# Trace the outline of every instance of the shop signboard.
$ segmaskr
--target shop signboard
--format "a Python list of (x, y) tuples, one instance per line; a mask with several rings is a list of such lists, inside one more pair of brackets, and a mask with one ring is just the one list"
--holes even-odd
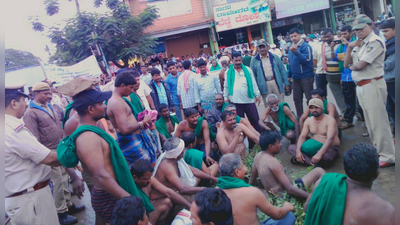
[(329, 0), (295, 0), (297, 1), (289, 0), (275, 0), (276, 17), (279, 19), (296, 15), (298, 15), (315, 11), (326, 9), (330, 7), (329, 4)]
[(238, 28), (245, 27), (266, 22), (271, 21), (271, 16), (270, 11), (269, 4), (267, 0), (247, 0), (218, 6), (213, 8), (214, 16), (216, 31), (219, 32)]

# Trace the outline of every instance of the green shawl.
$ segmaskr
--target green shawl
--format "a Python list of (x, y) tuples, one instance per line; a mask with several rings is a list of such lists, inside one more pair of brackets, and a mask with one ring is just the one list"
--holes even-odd
[[(166, 138), (171, 138), (171, 136), (169, 135), (165, 119), (161, 116), (156, 122), (155, 124), (157, 131), (161, 134)], [(179, 124), (179, 122), (176, 116), (170, 116), (170, 119), (173, 126), (175, 126), (175, 124)]]
[(132, 106), (131, 108), (134, 115), (137, 120), (138, 116), (139, 113), (144, 111), (145, 109), (142, 104), (142, 102), (138, 95), (136, 93), (132, 92), (130, 95), (131, 102)]
[(229, 103), (225, 102), (224, 103), (222, 107), (222, 111), (220, 112), (224, 112), (227, 105), (228, 107)]
[(187, 149), (184, 154), (184, 161), (191, 166), (200, 170), (202, 170), (202, 165), (204, 153), (203, 152), (196, 149)]
[(281, 135), (285, 136), (288, 130), (290, 129), (294, 130), (295, 129), (295, 125), (290, 119), (287, 115), (286, 117), (283, 107), (286, 106), (290, 109), (290, 108), (288, 104), (289, 103), (283, 102), (279, 104), (278, 117), (279, 126), (281, 130)]
[(67, 136), (61, 141), (57, 147), (57, 157), (61, 164), (66, 167), (69, 168), (75, 167), (79, 161), (76, 151), (75, 141), (82, 133), (87, 131), (95, 133), (105, 140), (109, 144), (110, 148), (110, 152), (111, 160), (113, 166), (113, 170), (116, 177), (116, 180), (120, 187), (122, 188), (130, 194), (136, 196), (141, 197), (145, 206), (147, 212), (151, 212), (155, 209), (151, 204), (149, 199), (147, 195), (139, 188), (137, 188), (129, 169), (128, 165), (124, 156), (120, 148), (114, 138), (112, 137), (103, 130), (95, 126), (86, 125), (82, 125), (77, 128), (71, 136)]
[(243, 180), (238, 178), (227, 176), (222, 176), (218, 178), (217, 183), (217, 187), (221, 189), (229, 189), (247, 187), (252, 187), (251, 185), (247, 183)]
[[(339, 67), (339, 72), (343, 72), (344, 66), (344, 61), (338, 61)], [(338, 48), (338, 54), (343, 53), (344, 53), (344, 45), (342, 44), (340, 44)], [(357, 39), (354, 37), (352, 37), (350, 41), (351, 42), (355, 41)]]
[[(327, 114), (327, 103), (328, 103), (326, 98), (323, 102), (324, 109), (323, 110), (323, 114)], [(310, 117), (313, 115), (310, 113), (309, 116)]]
[(210, 71), (214, 71), (221, 70), (221, 68), (219, 64), (218, 65), (218, 62), (216, 67), (211, 66)]
[(72, 104), (73, 106), (73, 101), (69, 103), (66, 107), (64, 116), (62, 122), (62, 129), (64, 129), (65, 124), (69, 118), (69, 115), (72, 109), (73, 109)]
[[(127, 98), (123, 97), (122, 97), (128, 105), (130, 108), (133, 114), (135, 109), (135, 106), (131, 103), (133, 102), (130, 102)], [(109, 120), (109, 118), (106, 113), (105, 119), (108, 120)], [(106, 106), (107, 104), (108, 106), (108, 100), (107, 100), (104, 102)], [(135, 114), (135, 118), (137, 119), (137, 117)]]
[(341, 225), (343, 222), (345, 206), (346, 202), (347, 188), (346, 176), (342, 174), (334, 173), (326, 173), (322, 178), (319, 184), (315, 189), (313, 193), (309, 202), (305, 219), (304, 225), (317, 225), (321, 224), (328, 225)]
[[(252, 99), (254, 98), (254, 92), (252, 80), (251, 75), (247, 68), (247, 67), (242, 64), (242, 69), (244, 73), (245, 79), (246, 77), (246, 81), (248, 88), (248, 97)], [(227, 81), (229, 93), (230, 96), (234, 95), (233, 94), (234, 85), (235, 79), (235, 70), (233, 66), (234, 65), (230, 65), (229, 69), (227, 73)]]
[[(204, 117), (199, 117), (197, 121), (197, 122), (194, 132), (197, 138), (201, 137), (200, 136), (200, 135), (202, 128), (202, 123), (204, 119)], [(210, 124), (208, 123), (209, 131), (210, 135), (210, 139), (212, 143), (216, 138), (216, 135), (212, 129)]]
[(314, 156), (322, 147), (323, 145), (324, 144), (313, 139), (307, 139), (301, 146), (301, 151), (307, 155), (311, 157)]
[(236, 123), (240, 123), (241, 119), (241, 117), (237, 115), (236, 118)]

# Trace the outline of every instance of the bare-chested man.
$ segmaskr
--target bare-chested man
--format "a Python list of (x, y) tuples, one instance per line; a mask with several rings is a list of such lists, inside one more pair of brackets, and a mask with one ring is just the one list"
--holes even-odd
[(285, 202), (281, 208), (275, 207), (271, 204), (263, 193), (258, 189), (246, 183), (243, 179), (247, 172), (247, 167), (242, 162), (239, 155), (232, 153), (230, 153), (223, 156), (220, 160), (220, 171), (221, 177), (218, 178), (217, 187), (224, 190), (231, 201), (234, 218), (234, 225), (259, 225), (260, 223), (257, 217), (257, 209), (272, 218), (262, 222), (262, 224), (277, 224), (294, 225), (296, 218), (292, 212), (294, 208), (289, 202)]
[[(379, 158), (378, 153), (375, 147), (366, 143), (358, 143), (350, 148), (344, 155), (344, 168), (346, 175), (334, 173), (326, 173), (316, 184), (313, 191), (307, 200), (304, 206), (304, 211), (306, 212), (305, 225), (316, 224), (324, 224), (325, 221), (336, 220), (336, 224), (351, 225), (357, 224), (368, 225), (375, 225), (380, 224), (391, 225), (395, 225), (395, 207), (387, 201), (381, 198), (371, 191), (372, 184), (379, 174)], [(321, 210), (321, 208), (328, 209), (330, 210)]]
[(306, 199), (310, 194), (306, 192), (306, 188), (309, 188), (326, 173), (322, 168), (316, 168), (314, 169), (304, 176), (295, 180), (295, 185), (293, 185), (286, 174), (283, 166), (274, 156), (279, 153), (282, 145), (281, 140), (282, 136), (276, 131), (266, 131), (261, 134), (260, 141), (260, 146), (262, 151), (258, 153), (254, 159), (253, 166), (249, 183), (254, 185), (257, 177), (259, 176), (265, 190), (270, 194), (277, 196), (281, 196), (282, 192), (285, 190), (292, 196), (302, 199)]
[[(153, 177), (153, 168), (149, 161), (141, 159), (132, 164), (131, 173), (136, 184), (150, 199), (154, 207), (154, 211), (149, 214), (149, 222), (152, 224), (157, 224), (158, 221), (163, 221), (167, 217), (173, 206), (172, 202), (179, 204), (183, 206), (188, 210), (192, 204), (189, 202), (176, 192), (160, 183), (157, 179)], [(157, 191), (159, 193), (165, 195), (161, 197), (157, 196), (152, 196), (153, 190)]]
[(237, 115), (236, 106), (234, 104), (230, 104), (225, 107), (225, 111), (230, 111), (234, 113), (235, 114), (235, 118), (237, 123), (240, 123), (244, 125), (250, 130), (257, 136), (257, 140), (260, 136), (260, 133), (252, 126), (248, 119), (240, 117)]
[(117, 141), (129, 165), (132, 165), (137, 159), (145, 159), (153, 163), (156, 161), (156, 154), (150, 139), (144, 132), (142, 132), (145, 125), (149, 125), (152, 121), (150, 116), (145, 116), (142, 122), (138, 122), (134, 116), (132, 107), (130, 107), (129, 100), (125, 98), (133, 92), (134, 86), (136, 83), (135, 77), (133, 75), (133, 71), (128, 70), (118, 74), (115, 80), (115, 88), (111, 97), (108, 101), (107, 110), (107, 114), (118, 135)]
[(176, 116), (170, 115), (170, 111), (168, 105), (164, 103), (161, 103), (158, 110), (160, 117), (155, 124), (156, 128), (159, 133), (161, 143), (164, 143), (167, 139), (172, 137), (172, 133), (174, 132), (176, 123), (177, 124), (179, 124), (179, 122)]
[[(292, 156), (291, 163), (300, 163), (305, 165), (309, 165), (330, 166), (337, 157), (339, 149), (340, 141), (337, 132), (337, 127), (335, 119), (329, 115), (323, 114), (324, 106), (323, 101), (317, 98), (312, 98), (309, 102), (308, 108), (312, 115), (312, 117), (307, 118), (305, 122), (297, 143), (297, 145), (289, 145), (289, 151)], [(311, 134), (311, 139), (306, 140), (309, 133)]]
[[(105, 132), (96, 126), (97, 121), (105, 117), (105, 106), (104, 102), (111, 97), (111, 92), (104, 93), (94, 89), (81, 92), (75, 96), (74, 106), (79, 116), (79, 126), (70, 139), (64, 139), (58, 146), (57, 151), (60, 155), (61, 161), (73, 164), (79, 160), (82, 164), (84, 170), (86, 170), (93, 179), (94, 184), (91, 194), (93, 210), (103, 218), (106, 223), (110, 223), (113, 209), (117, 200), (130, 195), (126, 190), (130, 190), (123, 184), (119, 185), (118, 180), (124, 179), (126, 184), (131, 182), (133, 188), (136, 189), (133, 179), (129, 180), (130, 176), (128, 166), (123, 156), (119, 155), (121, 151), (114, 139)], [(72, 155), (74, 151), (69, 148), (75, 144), (70, 142), (75, 142), (76, 155)], [(110, 159), (113, 154), (118, 165), (114, 165)], [(118, 174), (115, 173), (115, 168), (118, 168)], [(77, 157), (74, 161), (73, 157)]]
[[(271, 93), (266, 99), (267, 104), (267, 108), (265, 109), (264, 113), (259, 122), (260, 127), (265, 130), (278, 130), (281, 134), (283, 136), (290, 140), (292, 144), (294, 144), (299, 134), (299, 127), (297, 119), (295, 115), (291, 110), (288, 104), (284, 102), (280, 103), (277, 95)], [(272, 118), (273, 122), (265, 122), (269, 115)]]
[[(346, 129), (350, 127), (350, 126), (354, 126), (354, 124), (350, 125), (347, 127), (342, 127), (341, 120), (340, 122), (340, 117), (336, 109), (336, 106), (332, 103), (327, 101), (326, 95), (324, 91), (318, 88), (311, 91), (311, 98), (317, 98), (322, 100), (324, 105), (324, 108), (323, 113), (329, 115), (335, 119), (338, 128), (341, 129)], [(303, 128), (305, 120), (309, 117), (310, 117), (310, 110), (306, 107), (305, 111), (299, 120), (300, 130)]]
[(246, 137), (252, 140), (258, 144), (259, 142), (259, 137), (256, 135), (249, 129), (244, 125), (240, 123), (236, 123), (236, 116), (233, 112), (226, 110), (221, 114), (222, 122), (222, 127), (218, 132), (216, 140), (218, 144), (220, 151), (222, 155), (230, 153), (234, 153), (239, 154), (243, 161), (248, 153), (245, 145), (243, 142)]
[[(192, 195), (204, 189), (204, 187), (196, 187), (199, 180), (195, 178), (211, 180), (216, 182), (217, 178), (211, 176), (201, 171), (186, 164), (187, 163), (183, 160), (184, 152), (184, 141), (176, 137), (172, 137), (164, 143), (164, 147), (165, 151), (158, 159), (155, 167), (154, 176), (158, 181), (167, 187), (178, 191), (182, 195), (187, 195), (183, 197), (190, 197), (191, 199)], [(165, 195), (154, 190), (152, 194), (152, 198), (154, 193), (154, 199), (162, 198)]]
[(197, 144), (195, 148), (205, 153), (204, 156), (208, 165), (215, 163), (215, 160), (211, 156), (211, 144), (210, 131), (209, 126), (207, 122), (204, 118), (199, 116), (199, 114), (197, 110), (193, 108), (189, 108), (184, 111), (185, 120), (181, 121), (178, 126), (176, 132), (175, 130), (174, 136), (179, 138), (183, 132), (195, 132), (197, 140)]

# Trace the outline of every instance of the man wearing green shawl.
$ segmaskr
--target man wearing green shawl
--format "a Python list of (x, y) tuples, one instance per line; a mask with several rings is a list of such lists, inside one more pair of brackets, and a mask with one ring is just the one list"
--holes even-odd
[(96, 122), (105, 117), (105, 106), (103, 102), (111, 97), (111, 92), (101, 92), (94, 89), (81, 92), (75, 96), (74, 107), (79, 116), (79, 126), (72, 135), (65, 138), (61, 141), (57, 148), (57, 156), (61, 164), (67, 167), (75, 167), (80, 160), (84, 169), (88, 171), (93, 178), (94, 183), (93, 190), (91, 194), (93, 210), (102, 217), (106, 223), (110, 223), (113, 210), (118, 199), (131, 195), (141, 197), (148, 213), (154, 210), (154, 209), (146, 195), (141, 190), (137, 188), (130, 173), (128, 165), (121, 150), (115, 140), (104, 131), (96, 126)]
[(223, 156), (219, 161), (220, 165), (219, 169), (221, 177), (218, 178), (217, 187), (223, 190), (228, 196), (231, 201), (235, 224), (260, 225), (260, 222), (257, 217), (257, 209), (258, 209), (265, 214), (271, 217), (265, 221), (261, 222), (261, 224), (277, 224), (294, 225), (296, 218), (292, 212), (294, 208), (289, 202), (285, 202), (281, 208), (274, 207), (260, 190), (246, 183), (244, 179), (248, 169), (242, 162), (238, 154), (230, 153)]
[[(304, 126), (298, 139), (297, 144), (290, 145), (288, 149), (292, 156), (291, 163), (300, 163), (308, 166), (311, 165), (317, 165), (323, 167), (330, 166), (337, 157), (339, 152), (340, 141), (338, 136), (336, 124), (334, 118), (323, 113), (324, 106), (322, 100), (317, 98), (312, 98), (309, 102), (308, 108), (312, 115), (312, 117), (307, 118), (304, 124)], [(307, 139), (310, 133), (311, 138)]]
[[(324, 108), (323, 113), (329, 115), (335, 119), (337, 126), (339, 130), (344, 129), (350, 128), (350, 127), (354, 126), (354, 124), (347, 127), (343, 127), (341, 123), (340, 117), (336, 109), (336, 106), (332, 103), (327, 101), (326, 95), (324, 91), (322, 89), (318, 88), (311, 91), (311, 97), (313, 98), (317, 98), (323, 101)], [(301, 117), (300, 117), (299, 121), (300, 131), (303, 127), (304, 121), (309, 117), (311, 117), (310, 109), (306, 108), (305, 111)], [(341, 136), (340, 132), (339, 134), (339, 138)]]
[[(299, 134), (299, 128), (297, 118), (295, 114), (291, 110), (288, 104), (285, 102), (280, 103), (278, 98), (275, 94), (271, 94), (266, 98), (267, 107), (262, 117), (259, 122), (260, 127), (265, 130), (276, 130), (280, 132), (282, 136), (286, 137), (293, 144), (294, 144)], [(273, 121), (266, 121), (269, 115)]]
[(221, 70), (221, 68), (216, 59), (212, 59), (211, 62), (210, 72), (215, 71)]
[(199, 112), (193, 108), (189, 108), (184, 111), (185, 120), (181, 121), (178, 126), (174, 134), (174, 136), (179, 138), (183, 132), (195, 132), (197, 139), (197, 144), (195, 148), (205, 153), (204, 156), (207, 164), (210, 165), (216, 163), (214, 157), (213, 153), (211, 150), (211, 143), (215, 138), (215, 134), (210, 127), (210, 126), (204, 118), (199, 116)]
[(73, 101), (69, 103), (66, 107), (63, 119), (62, 120), (62, 128), (64, 129), (65, 124), (69, 118), (72, 110), (73, 110), (72, 103), (73, 105)]
[(304, 225), (317, 225), (321, 224), (328, 225), (355, 224), (371, 225), (380, 224), (385, 224), (395, 225), (395, 210), (394, 206), (371, 191), (372, 184), (379, 174), (379, 158), (378, 153), (375, 147), (366, 143), (358, 143), (350, 148), (344, 155), (344, 168), (346, 175), (334, 173), (326, 173), (315, 186), (313, 191), (307, 200), (304, 206), (304, 210), (306, 214)]
[(155, 124), (157, 131), (159, 132), (160, 138), (161, 143), (163, 143), (173, 135), (170, 135), (174, 132), (176, 123), (177, 124), (179, 124), (179, 122), (176, 116), (172, 116), (171, 117), (169, 108), (167, 104), (161, 103), (159, 107), (159, 113), (160, 117)]
[(224, 89), (224, 98), (225, 102), (230, 102), (236, 105), (237, 113), (240, 117), (244, 118), (245, 114), (249, 120), (252, 126), (258, 131), (260, 130), (258, 125), (259, 117), (256, 105), (260, 105), (260, 92), (254, 77), (253, 72), (250, 68), (243, 65), (242, 60), (241, 54), (236, 52), (232, 54), (233, 65), (231, 65), (225, 74)]

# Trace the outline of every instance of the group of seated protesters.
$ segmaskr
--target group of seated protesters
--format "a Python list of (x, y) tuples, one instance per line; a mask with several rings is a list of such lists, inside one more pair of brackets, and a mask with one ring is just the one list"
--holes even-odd
[[(105, 94), (96, 89), (84, 90), (73, 99), (78, 107), (77, 119), (79, 127), (59, 145), (57, 151), (61, 163), (67, 167), (74, 167), (79, 160), (94, 182), (92, 201), (97, 200), (93, 206), (97, 215), (103, 218), (105, 222), (116, 225), (129, 224), (174, 224), (175, 215), (186, 215), (181, 210), (190, 210), (190, 219), (193, 224), (235, 224), (239, 225), (278, 224), (294, 224), (296, 220), (293, 205), (286, 201), (281, 208), (272, 205), (262, 191), (254, 186), (258, 177), (267, 193), (278, 197), (284, 191), (296, 198), (306, 200), (305, 207), (306, 215), (305, 224), (322, 224), (329, 220), (342, 224), (394, 224), (394, 207), (371, 192), (372, 182), (378, 177), (379, 171), (378, 151), (371, 145), (362, 143), (355, 145), (344, 154), (345, 175), (325, 172), (321, 167), (329, 167), (338, 156), (340, 143), (335, 108), (330, 106), (322, 92), (314, 90), (306, 112), (299, 123), (296, 116), (285, 102), (280, 103), (276, 96), (270, 95), (267, 99), (268, 106), (259, 124), (264, 131), (257, 131), (248, 120), (237, 115), (235, 105), (223, 102), (221, 94), (215, 95), (215, 105), (204, 118), (195, 108), (189, 108), (184, 111), (185, 119), (180, 122), (171, 114), (167, 105), (160, 103), (158, 119), (150, 114), (136, 114), (132, 101), (136, 97), (130, 94), (136, 86), (131, 84), (136, 82), (127, 72), (116, 77), (114, 92)], [(316, 166), (310, 172), (292, 182), (285, 173), (284, 167), (274, 156), (280, 152), (282, 136), (287, 138), (293, 143), (289, 147), (292, 163)], [(255, 156), (252, 168), (248, 168), (242, 163), (249, 153), (245, 143), (246, 138), (251, 142), (259, 144), (262, 151)], [(116, 140), (95, 125), (107, 115), (117, 133)], [(153, 131), (157, 129), (164, 152), (156, 153), (156, 147), (152, 145)], [(260, 222), (257, 216), (259, 210), (270, 218)], [(251, 174), (248, 184), (244, 179), (247, 173)], [(70, 155), (75, 154), (76, 159), (71, 163)], [(314, 187), (311, 194), (306, 191), (308, 187)], [(103, 104), (104, 99), (108, 99), (107, 108)], [(215, 184), (217, 188), (209, 188)]]

